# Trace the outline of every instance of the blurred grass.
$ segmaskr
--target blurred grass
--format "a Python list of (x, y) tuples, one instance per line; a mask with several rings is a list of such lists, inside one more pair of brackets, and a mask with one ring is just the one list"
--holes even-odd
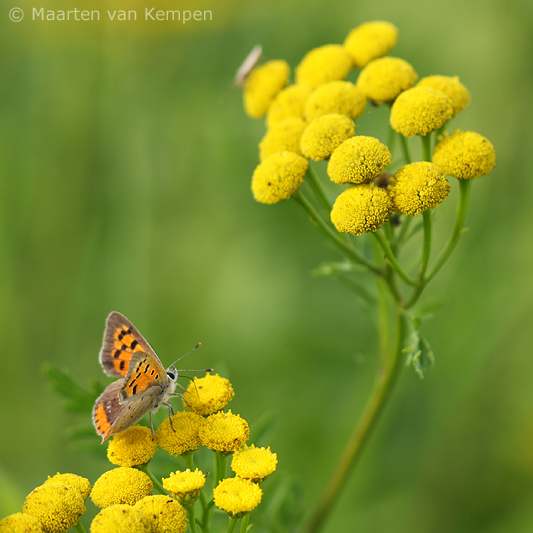
[[(467, 233), (450, 261), (428, 289), (423, 300), (444, 295), (448, 302), (423, 329), (436, 354), (436, 364), (423, 382), (408, 368), (326, 531), (525, 532), (533, 528), (533, 469), (532, 306), (532, 174), (524, 151), (532, 142), (530, 95), (533, 83), (531, 66), (533, 3), (528, 1), (447, 2), (335, 2), (218, 2), (198, 1), (198, 9), (213, 9), (213, 23), (178, 25), (34, 22), (10, 23), (7, 14), (12, 5), (2, 1), (0, 21), (0, 315), (4, 382), (0, 390), (0, 515), (20, 510), (24, 495), (56, 472), (72, 471), (94, 480), (108, 467), (105, 460), (75, 451), (66, 441), (66, 428), (77, 420), (61, 410), (61, 400), (50, 391), (40, 368), (46, 361), (68, 369), (82, 385), (103, 377), (97, 361), (105, 317), (114, 308), (132, 319), (167, 364), (201, 341), (190, 366), (227, 368), (237, 394), (231, 409), (253, 423), (271, 409), (277, 417), (277, 434), (265, 444), (278, 453), (280, 470), (294, 474), (302, 481), (307, 509), (316, 501), (370, 389), (376, 351), (373, 319), (340, 284), (308, 275), (321, 261), (339, 259), (291, 202), (271, 207), (255, 204), (248, 189), (264, 125), (245, 118), (238, 90), (229, 90), (234, 71), (253, 44), (262, 43), (267, 58), (286, 58), (293, 68), (308, 49), (329, 42), (341, 42), (349, 29), (366, 20), (387, 19), (398, 25), (401, 37), (394, 53), (410, 61), (421, 76), (435, 73), (459, 76), (472, 93), (472, 104), (452, 125), (477, 131), (495, 143), (498, 165), (491, 175), (474, 183)], [(436, 242), (444, 242), (453, 219), (456, 184), (452, 183), (452, 196), (437, 211)], [(358, 123), (358, 132), (385, 133), (372, 111)], [(53, 8), (73, 8), (57, 0)], [(178, 3), (173, 9), (195, 9)]]

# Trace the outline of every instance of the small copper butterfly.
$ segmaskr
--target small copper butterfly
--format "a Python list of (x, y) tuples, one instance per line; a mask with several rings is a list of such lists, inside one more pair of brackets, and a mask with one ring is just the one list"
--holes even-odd
[[(107, 319), (102, 348), (99, 355), (99, 360), (106, 374), (121, 378), (110, 384), (98, 398), (93, 409), (93, 421), (97, 432), (102, 438), (102, 443), (111, 436), (129, 428), (138, 422), (145, 414), (149, 413), (153, 441), (154, 435), (152, 416), (161, 405), (168, 407), (171, 427), (173, 410), (169, 398), (183, 395), (174, 392), (177, 385), (178, 371), (173, 364), (165, 370), (159, 358), (149, 344), (131, 322), (119, 312), (112, 312)], [(199, 348), (199, 343), (194, 349)]]

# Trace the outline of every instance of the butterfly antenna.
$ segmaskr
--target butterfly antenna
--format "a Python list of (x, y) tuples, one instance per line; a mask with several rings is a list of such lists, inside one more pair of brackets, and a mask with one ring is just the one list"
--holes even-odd
[(176, 360), (170, 367), (173, 367), (177, 362), (185, 357), (195, 350), (199, 348), (201, 345), (201, 343), (198, 343), (195, 347), (190, 350), (185, 354)]
[[(197, 395), (199, 398), (199, 393), (195, 382), (193, 378), (189, 376), (179, 376), (181, 377), (185, 377), (191, 380), (192, 384), (193, 383), (196, 390)], [(184, 390), (187, 394), (188, 391), (184, 389)], [(181, 387), (182, 389), (184, 388), (182, 387)]]

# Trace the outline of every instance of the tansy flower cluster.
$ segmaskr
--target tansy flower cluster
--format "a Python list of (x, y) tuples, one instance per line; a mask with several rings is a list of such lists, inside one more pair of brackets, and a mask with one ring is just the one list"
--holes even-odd
[[(261, 501), (262, 490), (258, 485), (276, 469), (277, 457), (269, 449), (246, 445), (250, 434), (248, 423), (238, 415), (224, 409), (234, 396), (234, 390), (228, 379), (208, 373), (205, 377), (194, 379), (184, 393), (182, 402), (186, 410), (173, 414), (171, 425), (167, 417), (158, 428), (153, 441), (150, 428), (138, 425), (114, 435), (108, 445), (107, 454), (110, 461), (115, 467), (105, 472), (91, 485), (87, 479), (73, 474), (57, 474), (28, 495), (21, 511), (0, 521), (0, 533), (62, 533), (75, 526), (80, 531), (84, 531), (80, 518), (86, 510), (85, 501), (88, 495), (100, 511), (92, 521), (90, 528), (91, 533), (113, 533), (117, 531), (156, 533), (177, 533), (209, 531), (212, 513), (208, 510), (214, 505), (226, 512), (231, 523), (243, 518), (248, 524), (249, 514)], [(152, 474), (149, 464), (159, 449), (175, 457), (181, 456), (188, 468), (171, 472), (160, 480)], [(202, 446), (212, 451), (215, 464), (214, 472), (209, 476), (194, 465), (193, 452)], [(228, 460), (234, 455), (231, 466), (236, 476), (228, 477)], [(196, 517), (195, 508), (201, 510), (201, 519)]]
[[(270, 61), (253, 69), (244, 87), (244, 99), (246, 112), (253, 118), (266, 117), (267, 130), (259, 145), (259, 163), (252, 176), (252, 193), (258, 202), (270, 205), (293, 197), (308, 210), (312, 209), (301, 186), (307, 181), (319, 203), (330, 211), (330, 220), (337, 231), (357, 236), (376, 231), (393, 217), (395, 225), (401, 223), (400, 216), (414, 217), (437, 207), (447, 196), (450, 189), (446, 176), (453, 176), (461, 180), (475, 178), (490, 172), (496, 162), (494, 148), (487, 139), (474, 132), (458, 132), (448, 136), (444, 129), (450, 119), (467, 107), (470, 102), (470, 93), (456, 76), (431, 75), (420, 79), (415, 67), (405, 59), (388, 55), (396, 44), (399, 30), (392, 24), (382, 20), (362, 24), (349, 32), (343, 44), (327, 44), (308, 51), (294, 70), (294, 83), (290, 84), (290, 68), (286, 62), (279, 60)], [(387, 147), (384, 141), (359, 132), (356, 123), (370, 103), (388, 107), (390, 130)], [(327, 174), (333, 183), (350, 186), (331, 201), (312, 162), (328, 161)], [(412, 162), (407, 139), (419, 135), (425, 144), (421, 161)], [(398, 134), (401, 139), (405, 166), (396, 164), (391, 169), (392, 149)], [(433, 132), (437, 132), (439, 142), (435, 147)]]

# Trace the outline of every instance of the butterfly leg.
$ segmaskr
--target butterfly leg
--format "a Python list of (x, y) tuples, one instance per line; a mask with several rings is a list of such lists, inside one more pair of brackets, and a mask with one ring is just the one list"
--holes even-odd
[(155, 439), (155, 435), (152, 418), (152, 412), (154, 412), (154, 410), (149, 412), (150, 424), (152, 436), (152, 441), (156, 440)]
[(171, 396), (177, 396), (181, 397), (186, 404), (191, 408), (191, 411), (193, 411), (192, 407), (184, 396), (183, 394), (179, 393), (172, 393)]
[(175, 432), (174, 426), (173, 425), (172, 416), (174, 413), (173, 408), (170, 402), (162, 402), (162, 405), (164, 405), (168, 407), (169, 411), (169, 419), (172, 430)]

